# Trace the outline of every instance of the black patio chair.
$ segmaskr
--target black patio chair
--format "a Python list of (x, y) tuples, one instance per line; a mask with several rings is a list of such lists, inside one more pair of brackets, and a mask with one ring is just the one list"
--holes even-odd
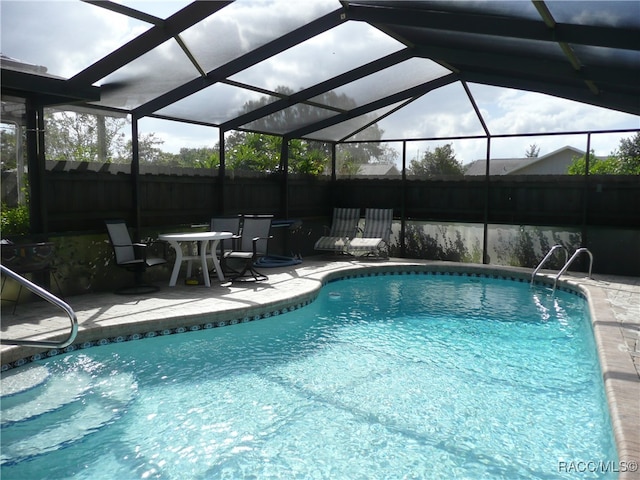
[(114, 253), (116, 265), (134, 273), (134, 285), (120, 288), (114, 293), (123, 294), (136, 294), (149, 293), (159, 290), (158, 286), (144, 283), (143, 275), (147, 268), (164, 264), (168, 261), (164, 258), (152, 257), (147, 257), (147, 250), (149, 245), (144, 243), (133, 243), (131, 239), (125, 220), (115, 219), (113, 220), (105, 220), (105, 223), (112, 248)]
[(232, 271), (229, 276), (233, 282), (250, 281), (260, 281), (267, 280), (268, 276), (258, 271), (254, 268), (254, 264), (258, 259), (267, 254), (267, 247), (268, 239), (273, 238), (270, 234), (271, 224), (273, 217), (272, 215), (244, 215), (243, 220), (241, 234), (233, 250), (224, 253), (225, 264), (229, 267), (229, 260), (242, 260), (242, 266), (239, 271)]

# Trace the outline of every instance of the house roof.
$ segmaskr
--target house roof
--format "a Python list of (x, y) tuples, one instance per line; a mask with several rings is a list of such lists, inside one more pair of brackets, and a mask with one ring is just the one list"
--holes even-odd
[(372, 175), (372, 176), (395, 175), (400, 175), (401, 173), (398, 169), (394, 164), (372, 163), (367, 163), (359, 166), (358, 175), (363, 176)]
[[(527, 167), (544, 161), (557, 155), (562, 152), (571, 151), (573, 155), (578, 157), (583, 156), (586, 152), (571, 146), (566, 146), (539, 157), (509, 158), (498, 158), (490, 160), (489, 169), (489, 175), (502, 175), (513, 174)], [(485, 175), (486, 171), (486, 159), (480, 159), (472, 162), (465, 167), (465, 175)]]
[[(131, 113), (134, 118), (155, 117), (218, 127), (223, 131), (239, 129), (300, 138), (334, 141), (354, 140), (366, 127), (434, 90), (456, 83), (462, 86), (482, 126), (488, 128), (468, 86), (473, 83), (537, 92), (637, 115), (640, 111), (640, 2), (558, 1), (375, 1), (319, 0), (306, 3), (263, 2), (264, 14), (259, 5), (246, 0), (194, 2), (179, 8), (168, 2), (137, 3), (138, 10), (115, 2), (65, 2), (63, 9), (70, 24), (58, 26), (71, 34), (55, 55), (43, 62), (49, 73), (26, 71), (7, 60), (13, 51), (2, 52), (2, 93), (36, 96), (42, 104), (82, 103)], [(140, 24), (136, 35), (70, 74), (60, 75), (54, 61), (72, 58), (79, 52), (74, 32), (80, 32), (91, 17), (106, 11), (118, 18), (126, 17)], [(8, 43), (4, 37), (5, 25), (34, 23), (40, 29), (54, 21), (48, 6), (56, 1), (45, 4), (33, 2), (3, 2), (3, 50)], [(45, 35), (28, 35), (22, 41), (31, 52), (40, 52), (51, 39)], [(306, 72), (305, 83), (292, 83), (292, 68)], [(103, 47), (95, 41), (92, 51)]]

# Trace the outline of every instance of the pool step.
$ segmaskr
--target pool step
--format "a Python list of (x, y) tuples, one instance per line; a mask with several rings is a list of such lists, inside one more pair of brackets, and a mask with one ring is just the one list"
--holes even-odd
[(69, 446), (118, 419), (135, 396), (137, 385), (131, 373), (120, 373), (96, 380), (84, 372), (74, 372), (66, 375), (50, 376), (47, 382), (2, 399), (2, 450), (0, 456), (0, 464), (5, 465), (15, 464), (34, 457)]
[(91, 385), (91, 378), (87, 373), (73, 372), (62, 376), (54, 382), (49, 382), (36, 389), (29, 389), (21, 395), (16, 394), (2, 399), (1, 406), (2, 412), (1, 416), (0, 427), (4, 428), (10, 424), (31, 419), (59, 409), (77, 400)]
[(0, 399), (3, 400), (11, 396), (22, 393), (43, 384), (49, 378), (49, 371), (45, 366), (34, 364), (11, 370), (2, 374), (0, 378)]

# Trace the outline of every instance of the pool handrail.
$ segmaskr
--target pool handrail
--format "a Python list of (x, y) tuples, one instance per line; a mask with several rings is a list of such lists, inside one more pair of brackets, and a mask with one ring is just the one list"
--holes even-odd
[(12, 279), (53, 305), (65, 311), (71, 322), (71, 330), (69, 335), (64, 341), (46, 341), (24, 340), (0, 338), (0, 344), (7, 345), (16, 345), (32, 347), (44, 347), (63, 348), (73, 343), (77, 335), (78, 329), (78, 324), (77, 317), (72, 307), (58, 297), (10, 269), (3, 265), (0, 265), (0, 272), (4, 275)]
[(560, 248), (564, 250), (565, 257), (564, 261), (566, 266), (568, 259), (568, 251), (564, 246), (560, 244), (555, 244), (549, 251), (535, 269), (531, 277), (531, 285), (533, 285), (535, 277), (538, 272), (551, 256), (556, 249)]
[(555, 277), (554, 282), (553, 289), (555, 292), (557, 281), (562, 274), (566, 272), (570, 265), (578, 255), (585, 252), (589, 255), (590, 259), (588, 278), (592, 278), (593, 255), (587, 248), (583, 247), (576, 250), (570, 259), (565, 264)]

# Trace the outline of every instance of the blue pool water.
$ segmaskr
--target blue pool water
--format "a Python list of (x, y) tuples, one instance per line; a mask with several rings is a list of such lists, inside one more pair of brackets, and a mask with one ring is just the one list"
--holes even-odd
[(326, 284), (316, 301), (302, 309), (249, 323), (84, 349), (27, 365), (24, 374), (37, 378), (31, 390), (2, 398), (2, 479), (452, 479), (502, 479), (615, 478), (614, 472), (571, 472), (562, 466), (578, 461), (613, 462), (617, 460), (586, 303), (576, 295), (501, 279), (424, 275), (395, 275), (342, 280)]

